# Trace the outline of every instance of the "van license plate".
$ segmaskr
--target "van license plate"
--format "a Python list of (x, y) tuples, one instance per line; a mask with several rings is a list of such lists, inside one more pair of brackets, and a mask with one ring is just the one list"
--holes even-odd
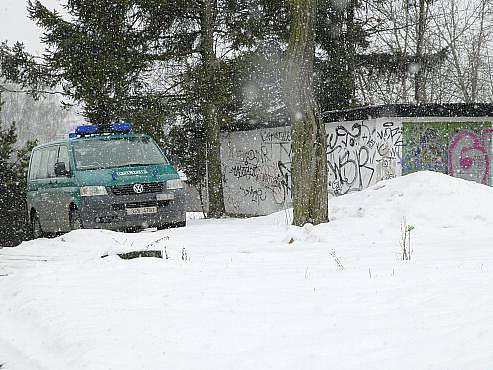
[(127, 215), (131, 215), (148, 214), (152, 214), (157, 213), (157, 207), (155, 206), (151, 207), (147, 207), (135, 208), (128, 208), (126, 209)]

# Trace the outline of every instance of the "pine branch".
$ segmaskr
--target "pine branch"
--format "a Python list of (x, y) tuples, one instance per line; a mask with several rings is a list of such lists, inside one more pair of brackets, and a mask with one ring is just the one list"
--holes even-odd
[(33, 89), (15, 89), (9, 88), (4, 85), (0, 85), (0, 92), (17, 93), (33, 95), (34, 94), (39, 95), (37, 94), (58, 95), (68, 97), (71, 95), (70, 94), (60, 91), (45, 90)]

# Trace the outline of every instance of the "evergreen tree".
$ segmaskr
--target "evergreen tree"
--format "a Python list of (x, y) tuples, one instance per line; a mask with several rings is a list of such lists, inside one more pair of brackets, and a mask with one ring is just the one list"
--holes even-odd
[(0, 183), (4, 189), (16, 189), (12, 191), (25, 193), (26, 177), (30, 153), (32, 149), (36, 144), (36, 140), (30, 140), (21, 149), (17, 148), (17, 135), (15, 122), (11, 123), (7, 129), (2, 127), (1, 112), (3, 103), (1, 99), (1, 90), (0, 92)]
[[(317, 4), (317, 18), (315, 22), (315, 44), (318, 51), (315, 57), (314, 68), (315, 77), (314, 88), (322, 111), (334, 109), (348, 108), (357, 104), (355, 87), (356, 71), (361, 65), (360, 56), (368, 46), (368, 35), (370, 31), (375, 32), (378, 21), (370, 17), (362, 18), (358, 10), (370, 3), (378, 2), (382, 0), (372, 0), (365, 2), (358, 0), (341, 1), (337, 0), (319, 0)], [(239, 0), (230, 6), (231, 16), (237, 15), (232, 22), (230, 29), (241, 29), (243, 37), (239, 38), (239, 47), (259, 51), (263, 55), (267, 49), (277, 59), (276, 55), (284, 54), (289, 36), (291, 18), (287, 0)]]
[(77, 102), (83, 103), (85, 114), (91, 123), (104, 124), (114, 121), (132, 119), (139, 115), (145, 104), (159, 104), (159, 100), (145, 94), (146, 83), (144, 74), (149, 71), (153, 61), (153, 56), (147, 35), (148, 30), (142, 26), (143, 20), (136, 1), (112, 0), (68, 0), (65, 9), (70, 17), (70, 21), (54, 11), (50, 11), (37, 0), (29, 0), (28, 5), (29, 16), (44, 30), (43, 39), (47, 46), (44, 56), (44, 64), (50, 72), (55, 81), (61, 84), (64, 93)]
[(358, 56), (368, 45), (367, 36), (368, 30), (364, 28), (370, 26), (367, 20), (359, 19), (357, 11), (363, 4), (361, 0), (333, 1), (320, 1), (318, 7), (318, 13), (316, 25), (316, 42), (321, 52), (316, 61), (316, 71), (317, 75), (316, 88), (318, 98), (322, 111), (347, 108), (357, 105), (355, 85), (356, 71), (358, 67)]
[[(216, 55), (215, 45), (217, 40), (218, 19), (216, 15), (220, 6), (212, 0), (194, 2), (169, 0), (152, 1), (132, 0), (68, 0), (65, 6), (68, 18), (49, 10), (38, 0), (30, 0), (28, 8), (30, 15), (44, 31), (43, 40), (48, 46), (39, 69), (37, 63), (27, 64), (23, 47), (9, 48), (5, 46), (0, 52), (1, 69), (9, 72), (8, 79), (22, 81), (28, 86), (34, 83), (25, 79), (22, 71), (34, 71), (36, 66), (40, 72), (34, 82), (39, 83), (45, 78), (62, 87), (64, 94), (77, 102), (83, 103), (85, 114), (92, 123), (103, 124), (122, 119), (129, 119), (140, 124), (140, 128), (161, 138), (164, 134), (163, 122), (168, 122), (170, 117), (180, 118), (180, 109), (189, 102), (199, 107), (197, 111), (202, 120), (206, 135), (206, 151), (211, 216), (219, 216), (225, 213), (222, 192), (222, 180), (219, 155), (219, 130), (225, 119), (219, 114), (225, 110), (221, 104), (224, 88), (221, 62)], [(198, 78), (194, 80), (188, 79), (192, 75)], [(199, 94), (185, 95), (192, 91)]]
[(19, 149), (16, 148), (17, 140), (16, 128), (15, 123), (11, 123), (9, 127), (4, 129), (1, 120), (1, 116), (2, 102), (0, 89), (0, 245), (14, 245), (28, 237), (28, 225), (25, 218), (27, 211), (25, 208), (26, 194), (26, 175), (29, 161), (30, 153), (36, 142), (31, 140), (23, 147)]

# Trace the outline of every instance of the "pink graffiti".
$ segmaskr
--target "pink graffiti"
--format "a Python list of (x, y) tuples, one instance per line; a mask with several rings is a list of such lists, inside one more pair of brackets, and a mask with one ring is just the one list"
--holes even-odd
[(454, 137), (449, 147), (449, 174), (453, 176), (470, 180), (477, 176), (476, 181), (480, 182), (484, 184), (488, 184), (488, 177), (490, 164), (488, 152), (483, 143), (484, 133), (488, 130), (483, 130), (481, 140), (473, 131), (463, 130)]
[(468, 169), (473, 165), (473, 159), (469, 157), (466, 157), (461, 159), (461, 166), (462, 168), (467, 170)]

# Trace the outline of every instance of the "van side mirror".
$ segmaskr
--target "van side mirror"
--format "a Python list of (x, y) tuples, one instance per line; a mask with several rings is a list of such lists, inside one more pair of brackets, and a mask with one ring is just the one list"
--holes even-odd
[(67, 170), (64, 162), (56, 162), (54, 166), (54, 171), (56, 176), (68, 176), (71, 174)]

